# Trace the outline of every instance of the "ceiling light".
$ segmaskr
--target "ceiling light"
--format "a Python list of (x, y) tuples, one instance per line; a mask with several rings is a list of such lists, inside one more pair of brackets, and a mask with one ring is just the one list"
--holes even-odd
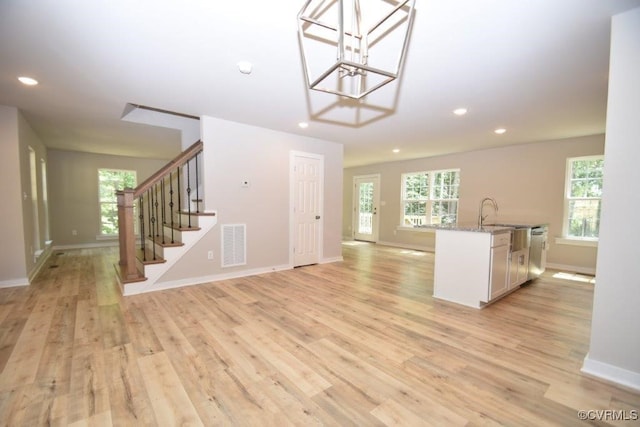
[(18, 76), (18, 80), (25, 85), (30, 86), (34, 86), (38, 84), (38, 81), (32, 78), (24, 76), (20, 76), (19, 78)]
[(498, 128), (494, 130), (494, 133), (499, 134), (500, 134), (500, 135), (505, 133), (506, 131), (506, 129), (504, 128)]
[(397, 148), (395, 149), (393, 149), (392, 152), (394, 153), (398, 153), (401, 151)]
[(458, 108), (452, 111), (456, 115), (460, 116), (464, 115), (469, 111), (465, 108)]
[(363, 97), (397, 78), (405, 56), (414, 9), (415, 0), (371, 0), (364, 2), (357, 0), (306, 0), (298, 15), (298, 35), (300, 43), (303, 66), (308, 87), (311, 89), (356, 99)]
[(298, 123), (298, 126), (303, 129), (304, 129), (308, 128), (309, 124), (306, 122), (302, 122)]
[(251, 62), (245, 61), (241, 61), (237, 63), (237, 64), (239, 71), (244, 74), (251, 74), (253, 65)]

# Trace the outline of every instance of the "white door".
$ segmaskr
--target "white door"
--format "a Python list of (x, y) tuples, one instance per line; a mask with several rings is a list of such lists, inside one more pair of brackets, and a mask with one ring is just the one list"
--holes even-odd
[(305, 153), (292, 153), (292, 208), (293, 212), (292, 237), (293, 267), (318, 263), (320, 259), (322, 228), (322, 209), (323, 175), (324, 160), (322, 156)]
[(368, 176), (358, 176), (354, 177), (354, 239), (373, 242), (377, 242), (378, 238), (378, 227), (379, 187), (380, 179), (379, 175), (370, 175)]

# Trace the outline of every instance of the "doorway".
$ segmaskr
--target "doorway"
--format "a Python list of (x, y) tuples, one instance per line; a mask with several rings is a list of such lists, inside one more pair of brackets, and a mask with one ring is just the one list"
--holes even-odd
[(323, 220), (322, 216), (323, 204), (324, 156), (316, 154), (297, 152), (291, 152), (291, 200), (292, 210), (291, 233), (291, 244), (293, 256), (292, 263), (293, 267), (313, 264), (317, 264), (321, 258)]
[(380, 175), (354, 176), (354, 198), (353, 235), (355, 240), (359, 240), (377, 243), (378, 237), (379, 217), (378, 213), (379, 201), (379, 197)]

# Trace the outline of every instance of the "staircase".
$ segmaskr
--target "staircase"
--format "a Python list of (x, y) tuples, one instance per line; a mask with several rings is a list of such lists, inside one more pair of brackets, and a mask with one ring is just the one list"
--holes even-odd
[(126, 189), (117, 192), (118, 205), (120, 262), (115, 265), (118, 279), (123, 296), (152, 291), (160, 278), (199, 240), (217, 224), (216, 212), (203, 212), (200, 196), (202, 142), (198, 141), (134, 189)]

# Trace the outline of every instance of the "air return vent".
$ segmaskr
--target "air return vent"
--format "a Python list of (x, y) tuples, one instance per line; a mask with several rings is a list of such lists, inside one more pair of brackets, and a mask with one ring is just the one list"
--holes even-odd
[(246, 224), (226, 224), (221, 226), (222, 234), (222, 267), (229, 267), (242, 265), (246, 265)]

